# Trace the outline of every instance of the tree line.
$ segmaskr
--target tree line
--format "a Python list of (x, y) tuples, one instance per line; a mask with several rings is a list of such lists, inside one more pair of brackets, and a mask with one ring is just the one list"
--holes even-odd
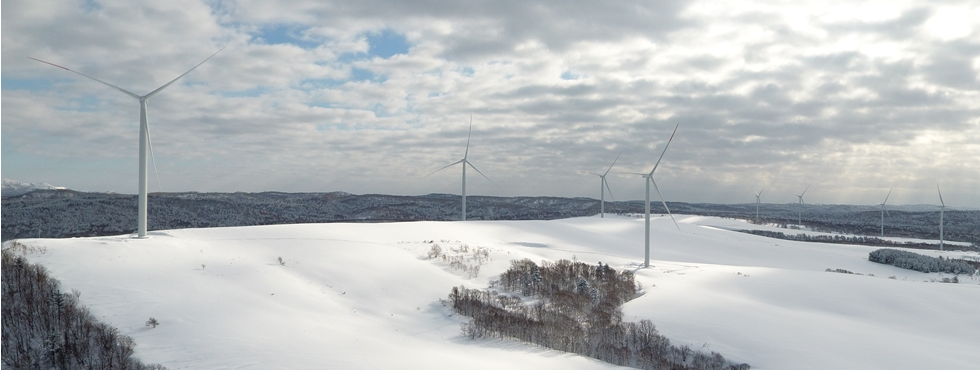
[[(739, 232), (779, 239), (788, 240), (810, 242), (816, 242), (838, 244), (853, 244), (855, 245), (901, 247), (917, 249), (921, 249), (940, 250), (939, 244), (908, 242), (896, 242), (868, 236), (819, 235), (821, 234), (809, 235), (804, 233), (796, 234), (786, 234), (782, 232), (763, 230), (735, 230)], [(958, 245), (954, 246), (947, 246), (951, 249), (980, 252), (980, 246), (965, 246)]]
[(20, 243), (12, 242), (12, 249), (4, 249), (2, 253), (2, 354), (2, 367), (16, 369), (165, 369), (157, 364), (145, 364), (133, 357), (135, 342), (131, 337), (121, 334), (116, 328), (98, 321), (79, 301), (80, 292), (63, 293), (59, 281), (51, 277), (43, 266), (29, 263), (24, 257), (11, 252)]
[(649, 320), (622, 322), (621, 305), (637, 296), (637, 285), (632, 272), (615, 270), (606, 265), (592, 265), (566, 260), (537, 264), (529, 259), (511, 261), (511, 266), (498, 280), (491, 282), (491, 290), (468, 289), (462, 286), (453, 288), (447, 302), (455, 312), (473, 318), (462, 326), (463, 334), (471, 338), (507, 338), (586, 356), (619, 365), (647, 369), (748, 369), (750, 365), (731, 363), (718, 353), (693, 350), (688, 346), (674, 346)]
[(879, 249), (869, 253), (869, 260), (873, 262), (892, 265), (898, 267), (928, 273), (938, 272), (956, 274), (974, 275), (980, 267), (980, 262), (958, 259), (951, 259), (940, 257), (933, 257), (911, 252), (893, 249)]

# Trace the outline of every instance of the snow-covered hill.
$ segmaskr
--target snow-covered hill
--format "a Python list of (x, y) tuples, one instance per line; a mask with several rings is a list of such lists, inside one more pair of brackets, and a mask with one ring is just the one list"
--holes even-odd
[[(961, 276), (959, 285), (936, 282), (949, 274), (925, 274), (867, 261), (872, 247), (783, 241), (725, 230), (752, 227), (731, 219), (679, 216), (681, 232), (666, 218), (653, 219), (652, 268), (643, 269), (643, 219), (606, 216), (547, 221), (417, 222), (365, 224), (311, 224), (156, 231), (147, 239), (132, 239), (126, 236), (19, 241), (40, 248), (26, 254), (31, 261), (43, 264), (69, 289), (81, 290), (81, 300), (98, 316), (137, 340), (137, 358), (171, 368), (324, 369), (599, 369), (618, 367), (591, 359), (509, 341), (468, 339), (460, 335), (461, 318), (440, 303), (455, 285), (482, 289), (514, 259), (550, 260), (574, 259), (594, 264), (600, 261), (620, 270), (635, 270), (645, 294), (624, 305), (624, 321), (650, 319), (672, 342), (719, 352), (732, 361), (767, 369), (965, 369), (980, 367), (980, 317), (980, 280)], [(447, 252), (469, 258), (477, 247), (489, 248), (491, 260), (473, 271), (474, 260), (463, 271), (425, 255), (435, 243)], [(976, 258), (976, 253), (919, 251), (923, 254)], [(151, 316), (161, 323), (155, 329), (143, 325)], [(825, 272), (827, 268), (847, 270), (864, 275)]]
[(2, 180), (2, 188), (0, 192), (0, 195), (7, 197), (22, 195), (35, 190), (49, 190), (64, 189), (64, 187), (58, 187), (45, 183), (28, 183), (10, 179), (4, 178)]

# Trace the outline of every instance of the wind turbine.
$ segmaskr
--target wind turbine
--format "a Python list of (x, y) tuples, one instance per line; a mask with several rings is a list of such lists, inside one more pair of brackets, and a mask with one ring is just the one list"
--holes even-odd
[(799, 200), (800, 208), (798, 219), (798, 225), (802, 226), (801, 220), (802, 216), (802, 212), (805, 207), (804, 205), (804, 201), (803, 196), (808, 189), (810, 185), (809, 183), (808, 185), (805, 189), (801, 194), (797, 195)]
[(883, 231), (885, 212), (886, 212), (885, 208), (885, 204), (892, 190), (891, 188), (885, 198), (885, 199), (881, 205), (881, 236), (884, 237), (884, 233)]
[(147, 224), (147, 158), (149, 137), (147, 119), (147, 102), (150, 98), (163, 90), (207, 61), (224, 49), (222, 48), (189, 70), (165, 84), (145, 95), (139, 95), (98, 79), (74, 70), (52, 63), (31, 57), (27, 58), (75, 73), (115, 89), (138, 100), (140, 104), (140, 128), (139, 151), (138, 221), (137, 232), (138, 237), (142, 238), (146, 236)]
[(762, 189), (756, 193), (756, 202), (757, 206), (756, 211), (756, 217), (757, 223), (759, 220), (759, 209), (761, 197), (761, 195), (764, 190), (764, 188)]
[(940, 221), (940, 247), (941, 251), (944, 250), (944, 245), (943, 228), (944, 222), (943, 224), (945, 205), (941, 195), (941, 191), (939, 187), (939, 184), (937, 182), (937, 189), (942, 206), (941, 208)]
[(626, 173), (629, 174), (633, 174), (640, 175), (647, 180), (645, 183), (646, 187), (645, 206), (645, 252), (644, 267), (649, 267), (650, 249), (650, 184), (652, 183), (660, 198), (665, 209), (679, 231), (679, 227), (669, 210), (663, 197), (653, 177), (653, 175), (663, 157), (679, 126), (679, 124), (677, 124), (671, 136), (666, 144), (662, 153), (652, 170), (648, 173)]
[[(604, 218), (604, 196), (605, 192), (609, 187), (606, 179), (606, 175), (607, 175), (618, 160), (621, 155), (621, 151), (617, 156), (614, 161), (607, 170), (607, 171), (601, 174), (590, 172), (588, 173), (600, 177), (600, 218)], [(609, 192), (611, 197), (613, 197), (610, 188)]]
[(437, 172), (455, 165), (463, 163), (462, 170), (462, 208), (461, 221), (466, 221), (466, 166), (468, 165), (478, 172), (482, 176), (495, 185), (496, 184), (475, 167), (473, 164), (468, 161), (468, 148), (470, 140), (470, 136), (472, 131), (472, 116), (471, 114), (470, 121), (469, 131), (467, 139), (466, 149), (464, 153), (464, 157), (458, 161), (443, 167), (425, 176), (427, 177)]

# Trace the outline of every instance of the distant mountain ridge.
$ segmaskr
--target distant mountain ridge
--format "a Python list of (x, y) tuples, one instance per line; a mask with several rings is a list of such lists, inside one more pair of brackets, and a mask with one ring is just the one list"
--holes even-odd
[[(460, 195), (436, 194), (405, 196), (371, 194), (357, 195), (344, 192), (310, 193), (263, 192), (257, 193), (214, 193), (181, 192), (177, 193), (151, 193), (149, 199), (148, 229), (155, 230), (210, 227), (339, 222), (450, 221), (459, 219), (461, 204)], [(14, 196), (2, 196), (2, 239), (45, 237), (53, 238), (131, 234), (136, 226), (136, 195), (84, 192), (56, 188), (38, 189)], [(467, 196), (468, 220), (547, 220), (595, 215), (599, 213), (599, 201), (591, 198)], [(876, 236), (880, 234), (880, 207), (876, 205), (817, 205), (808, 205), (802, 217), (805, 226), (814, 230)], [(889, 214), (885, 221), (885, 232), (891, 236), (938, 240), (938, 206), (888, 206)], [(755, 203), (726, 204), (667, 202), (672, 213), (679, 214), (713, 216), (755, 220)], [(952, 241), (964, 241), (980, 245), (980, 210), (950, 210), (946, 211), (945, 238)], [(799, 205), (794, 203), (761, 205), (759, 222), (790, 226), (797, 224)], [(606, 213), (643, 213), (644, 201), (606, 201)], [(651, 212), (658, 215), (667, 213), (660, 203), (651, 203)]]
[(0, 195), (6, 197), (22, 195), (37, 190), (51, 190), (66, 189), (63, 187), (59, 187), (51, 185), (47, 183), (27, 183), (11, 179), (3, 178), (2, 181), (2, 191), (0, 191)]

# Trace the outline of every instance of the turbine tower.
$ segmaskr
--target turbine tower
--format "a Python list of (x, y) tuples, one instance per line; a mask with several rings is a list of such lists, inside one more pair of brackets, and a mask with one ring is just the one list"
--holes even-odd
[(944, 216), (945, 205), (942, 197), (940, 188), (937, 182), (937, 189), (941, 203), (940, 224), (940, 247), (941, 251), (944, 250), (944, 238), (943, 234)]
[(468, 165), (493, 184), (496, 185), (496, 184), (475, 167), (473, 164), (468, 161), (468, 150), (472, 128), (472, 114), (470, 120), (469, 132), (468, 134), (466, 147), (463, 159), (443, 167), (425, 176), (426, 177), (447, 168), (462, 163), (462, 206), (461, 221), (466, 221), (466, 166)]
[(881, 205), (881, 237), (884, 237), (884, 231), (883, 233), (884, 223), (884, 219), (886, 210), (885, 209), (885, 205), (890, 194), (892, 190), (891, 188), (885, 198), (885, 199)]
[(757, 192), (756, 195), (756, 220), (758, 224), (759, 218), (759, 208), (761, 200), (761, 195), (764, 190), (764, 187), (763, 189)]
[(802, 226), (802, 212), (805, 207), (804, 205), (804, 201), (803, 196), (808, 189), (810, 185), (809, 183), (808, 185), (805, 189), (801, 194), (797, 195), (799, 200), (800, 207), (798, 219), (798, 225)]
[(645, 252), (644, 267), (649, 267), (650, 251), (650, 184), (652, 183), (660, 198), (665, 209), (679, 231), (679, 226), (669, 210), (663, 197), (653, 177), (653, 175), (663, 157), (679, 126), (677, 123), (671, 136), (666, 144), (662, 153), (652, 170), (648, 173), (626, 173), (640, 175), (646, 179), (645, 186), (646, 186), (645, 207)]
[(589, 172), (589, 174), (595, 175), (600, 178), (600, 218), (604, 218), (604, 195), (606, 190), (609, 189), (610, 196), (613, 197), (611, 190), (608, 185), (606, 178), (606, 174), (607, 175), (618, 160), (621, 155), (621, 151), (614, 160), (614, 161), (607, 170), (607, 171), (602, 174), (595, 173)]
[(224, 49), (223, 47), (216, 52), (184, 73), (165, 84), (145, 95), (139, 95), (98, 79), (53, 63), (30, 57), (30, 59), (56, 67), (82, 76), (103, 84), (117, 90), (138, 100), (140, 105), (139, 163), (138, 209), (137, 236), (142, 239), (146, 236), (147, 226), (147, 161), (149, 136), (148, 132), (147, 113), (147, 103), (150, 98), (160, 92), (210, 59)]

